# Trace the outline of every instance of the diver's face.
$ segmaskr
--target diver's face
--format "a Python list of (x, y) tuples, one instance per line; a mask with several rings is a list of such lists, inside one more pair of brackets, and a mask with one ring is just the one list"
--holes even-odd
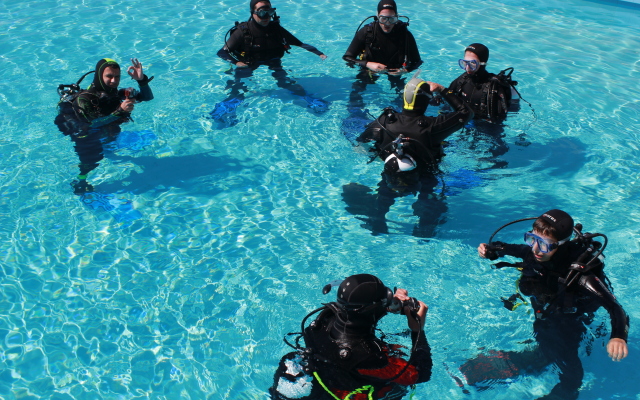
[(270, 9), (272, 5), (268, 2), (260, 2), (255, 5), (255, 9), (253, 10), (252, 17), (256, 23), (257, 23), (262, 26), (266, 27), (270, 22), (272, 18), (272, 17), (267, 15), (263, 18), (261, 18), (255, 13), (262, 8), (266, 9)]
[[(557, 247), (551, 251), (547, 253), (543, 253), (541, 252), (537, 243), (533, 244), (532, 251), (537, 262), (545, 262), (550, 260), (558, 249)], [(553, 237), (534, 230), (533, 233), (548, 242), (553, 243), (559, 241)]]
[[(397, 17), (396, 13), (392, 10), (388, 9), (383, 9), (378, 15), (379, 24), (384, 33), (388, 33), (392, 31), (395, 25), (395, 21), (394, 23), (390, 23), (387, 19), (387, 18), (392, 17)], [(383, 20), (385, 21), (383, 24)], [(382, 17), (384, 18), (379, 18)]]
[[(480, 60), (478, 56), (474, 53), (470, 51), (466, 51), (464, 55), (464, 60), (475, 60), (480, 66)], [(467, 74), (471, 75), (475, 73), (479, 68), (475, 70), (472, 70), (470, 66), (466, 65), (465, 71), (466, 69)]]
[(105, 85), (111, 88), (117, 88), (119, 84), (121, 75), (120, 69), (110, 67), (106, 67), (103, 72), (102, 79)]

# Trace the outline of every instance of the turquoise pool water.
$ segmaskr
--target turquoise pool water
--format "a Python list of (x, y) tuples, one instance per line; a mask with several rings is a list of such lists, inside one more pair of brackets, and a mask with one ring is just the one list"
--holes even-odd
[[(618, 298), (631, 317), (630, 356), (618, 364), (606, 359), (605, 338), (595, 338), (590, 356), (583, 348), (584, 382), (580, 399), (638, 399), (640, 296), (637, 289), (640, 220), (638, 172), (640, 117), (640, 13), (637, 9), (584, 1), (400, 1), (400, 14), (408, 15), (425, 63), (421, 77), (447, 85), (461, 72), (456, 65), (465, 45), (479, 41), (491, 48), (490, 72), (513, 66), (521, 94), (535, 107), (535, 116), (526, 105), (509, 119), (500, 144), (492, 138), (453, 134), (443, 163), (446, 213), (433, 238), (414, 237), (413, 197), (399, 199), (388, 214), (390, 234), (374, 236), (346, 209), (341, 197), (342, 186), (353, 182), (375, 188), (381, 167), (351, 145), (340, 132), (354, 71), (340, 60), (360, 21), (375, 10), (376, 3), (275, 1), (284, 27), (330, 56), (326, 61), (295, 47), (283, 65), (309, 91), (332, 102), (330, 111), (320, 116), (307, 111), (294, 96), (279, 88), (265, 70), (255, 74), (236, 127), (220, 129), (205, 117), (224, 96), (229, 66), (215, 55), (233, 21), (248, 18), (247, 4), (235, 2), (104, 1), (97, 3), (62, 1), (4, 1), (0, 7), (0, 267), (0, 398), (93, 399), (133, 398), (264, 399), (278, 361), (288, 350), (282, 335), (298, 329), (301, 318), (325, 300), (320, 289), (329, 281), (357, 273), (375, 273), (388, 285), (402, 287), (431, 306), (425, 327), (435, 357), (432, 381), (418, 386), (415, 399), (532, 399), (549, 391), (557, 379), (553, 370), (481, 392), (463, 393), (447, 373), (484, 348), (519, 350), (530, 337), (533, 317), (522, 308), (509, 313), (498, 300), (513, 293), (516, 271), (493, 270), (476, 256), (475, 247), (503, 223), (557, 207), (568, 211), (589, 230), (608, 234), (607, 270)], [(70, 141), (54, 127), (57, 84), (72, 82), (106, 56), (123, 62), (137, 56), (153, 80), (154, 102), (138, 105), (126, 131), (152, 133), (147, 144), (112, 151), (90, 178), (106, 203), (93, 209), (73, 195), (68, 183), (75, 177), (77, 160)], [(368, 108), (375, 115), (396, 99), (384, 78), (365, 93)], [(381, 326), (387, 333), (401, 332), (406, 325), (400, 317), (388, 316)], [(503, 240), (521, 240), (518, 228), (501, 233)], [(602, 310), (593, 326), (594, 330), (609, 318)]]

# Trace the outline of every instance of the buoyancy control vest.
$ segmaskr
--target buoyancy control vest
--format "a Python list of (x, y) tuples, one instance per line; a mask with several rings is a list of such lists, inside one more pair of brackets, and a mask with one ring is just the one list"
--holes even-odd
[[(227, 44), (229, 39), (234, 32), (240, 29), (243, 37), (243, 50), (228, 50), (237, 60), (250, 65), (255, 62), (266, 61), (276, 58), (282, 58), (286, 52), (288, 54), (291, 47), (282, 34), (281, 27), (279, 21), (279, 16), (275, 15), (269, 26), (263, 29), (271, 29), (275, 35), (275, 39), (270, 41), (268, 32), (258, 38), (265, 38), (265, 43), (269, 44), (265, 49), (262, 44), (256, 43), (256, 38), (249, 24), (258, 25), (251, 18), (247, 21), (241, 23), (236, 21), (234, 26), (225, 34), (225, 44)], [(257, 57), (258, 54), (262, 54), (262, 57)]]
[(395, 26), (394, 31), (390, 34), (396, 37), (402, 37), (402, 41), (398, 47), (397, 51), (391, 55), (386, 54), (378, 35), (379, 28), (377, 22), (370, 23), (365, 26), (366, 31), (365, 38), (365, 46), (362, 53), (358, 58), (365, 61), (372, 61), (385, 63), (390, 68), (408, 68), (409, 45), (408, 34), (408, 24), (403, 21), (398, 21)]
[(508, 68), (501, 71), (496, 75), (484, 71), (485, 76), (479, 79), (465, 73), (461, 79), (458, 79), (458, 83), (456, 87), (452, 88), (457, 95), (465, 100), (472, 108), (475, 114), (475, 118), (481, 118), (493, 123), (499, 123), (505, 120), (513, 98), (512, 89), (519, 83), (511, 78), (514, 68)]
[(441, 143), (433, 143), (430, 136), (431, 129), (432, 127), (426, 116), (410, 117), (402, 114), (390, 107), (383, 110), (383, 115), (371, 124), (369, 129), (373, 129), (373, 135), (380, 158), (384, 160), (390, 155), (396, 151), (394, 143), (401, 134), (402, 136), (402, 150), (418, 161), (418, 166), (429, 168), (435, 168), (444, 154)]

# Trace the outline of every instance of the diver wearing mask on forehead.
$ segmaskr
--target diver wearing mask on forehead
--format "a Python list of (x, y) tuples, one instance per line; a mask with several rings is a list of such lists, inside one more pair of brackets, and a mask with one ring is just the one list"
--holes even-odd
[(278, 86), (304, 99), (308, 108), (317, 113), (325, 112), (328, 108), (328, 103), (321, 99), (314, 98), (307, 93), (304, 88), (289, 77), (283, 68), (281, 61), (285, 53), (289, 53), (291, 46), (298, 46), (318, 56), (323, 60), (328, 57), (315, 47), (301, 41), (280, 25), (280, 19), (270, 1), (264, 0), (250, 0), (250, 7), (251, 15), (247, 22), (237, 23), (225, 36), (225, 44), (217, 53), (219, 57), (235, 66), (234, 80), (228, 81), (227, 87), (230, 91), (229, 97), (216, 105), (210, 115), (212, 119), (221, 122), (225, 122), (228, 126), (235, 125), (235, 111), (244, 99), (244, 93), (249, 90), (241, 80), (251, 77), (254, 71), (261, 66), (267, 66), (272, 72)]
[[(440, 84), (422, 80), (417, 77), (419, 70), (405, 87), (403, 97), (404, 103), (402, 111), (398, 112), (389, 106), (375, 121), (370, 123), (362, 134), (357, 138), (357, 142), (369, 142), (373, 144), (371, 161), (379, 157), (384, 163), (381, 181), (375, 194), (369, 193), (370, 189), (357, 183), (351, 183), (343, 187), (343, 199), (347, 205), (347, 211), (353, 214), (367, 216), (364, 227), (369, 228), (373, 234), (388, 233), (386, 214), (394, 203), (396, 198), (418, 193), (418, 198), (413, 206), (415, 215), (419, 218), (418, 225), (414, 227), (413, 236), (430, 237), (435, 233), (436, 226), (444, 222), (442, 216), (446, 210), (446, 204), (434, 193), (434, 189), (439, 183), (437, 176), (439, 172), (438, 166), (444, 154), (442, 143), (449, 136), (460, 129), (473, 117), (473, 113), (467, 105)], [(453, 111), (448, 113), (443, 113), (435, 117), (425, 115), (429, 103), (435, 95), (441, 95), (443, 99), (449, 103)]]
[[(382, 399), (400, 399), (408, 392), (406, 387), (430, 380), (432, 366), (431, 351), (423, 329), (428, 307), (422, 302), (410, 297), (405, 289), (397, 289), (394, 293), (375, 276), (367, 274), (358, 274), (347, 278), (339, 284), (337, 299), (312, 312), (303, 319), (300, 333), (294, 343), (285, 342), (297, 350), (283, 357), (275, 374), (273, 387), (269, 391), (274, 400), (304, 399), (309, 400), (329, 400), (342, 399), (359, 400)], [(405, 315), (411, 334), (412, 347), (409, 355), (403, 354), (396, 346), (392, 346), (375, 335), (376, 325), (389, 312)], [(309, 326), (305, 326), (307, 319), (317, 312), (321, 312)], [(323, 293), (328, 294), (335, 282), (323, 288)], [(304, 346), (299, 343), (300, 339), (304, 339)], [(409, 356), (409, 360), (404, 360), (403, 355)]]
[[(559, 371), (559, 381), (545, 398), (569, 400), (578, 398), (583, 376), (583, 369), (579, 354), (580, 345), (584, 338), (594, 336), (587, 334), (587, 326), (593, 321), (595, 312), (602, 306), (608, 311), (611, 322), (611, 334), (605, 349), (613, 361), (619, 361), (628, 356), (627, 340), (629, 327), (629, 318), (612, 293), (610, 283), (604, 272), (603, 253), (608, 241), (605, 235), (598, 233), (582, 233), (582, 224), (575, 225), (572, 217), (564, 211), (555, 209), (546, 212), (537, 218), (527, 218), (511, 222), (497, 230), (486, 243), (479, 244), (478, 251), (480, 257), (495, 260), (499, 257), (510, 256), (523, 260), (514, 264), (503, 262), (495, 264), (495, 268), (512, 267), (522, 270), (518, 283), (518, 292), (508, 299), (502, 299), (506, 309), (515, 310), (519, 305), (528, 304), (522, 295), (529, 297), (536, 318), (533, 327), (537, 348), (518, 352), (489, 352), (489, 356), (481, 355), (465, 363), (460, 369), (464, 373), (468, 383), (473, 385), (484, 380), (512, 378), (520, 373), (538, 373), (548, 368), (554, 362)], [(497, 232), (509, 224), (535, 219), (532, 230), (524, 234), (525, 244), (509, 244), (491, 241)]]
[[(92, 185), (87, 182), (87, 175), (94, 169), (98, 167), (98, 162), (103, 159), (103, 143), (114, 142), (121, 131), (120, 125), (128, 121), (136, 103), (154, 99), (149, 83), (154, 77), (148, 78), (143, 72), (142, 64), (136, 59), (131, 59), (132, 65), (127, 68), (128, 75), (137, 82), (139, 89), (132, 88), (118, 89), (121, 76), (121, 66), (114, 60), (105, 58), (98, 61), (94, 71), (88, 72), (73, 85), (60, 85), (58, 91), (61, 97), (59, 105), (59, 114), (54, 121), (63, 134), (70, 136), (74, 143), (74, 148), (80, 160), (78, 178), (71, 183), (75, 194), (80, 195), (94, 190)], [(81, 90), (79, 84), (89, 73), (94, 73), (93, 81), (87, 90)]]
[[(386, 74), (391, 84), (400, 93), (405, 85), (403, 74), (417, 69), (422, 63), (417, 44), (414, 37), (408, 29), (408, 17), (398, 15), (397, 6), (395, 0), (380, 0), (377, 9), (377, 16), (366, 18), (373, 18), (374, 22), (369, 23), (357, 31), (343, 58), (349, 66), (358, 66), (360, 70), (353, 84), (349, 103), (350, 113), (364, 108), (362, 93), (368, 84), (374, 84), (381, 74)], [(407, 19), (407, 22), (401, 20), (400, 18)]]

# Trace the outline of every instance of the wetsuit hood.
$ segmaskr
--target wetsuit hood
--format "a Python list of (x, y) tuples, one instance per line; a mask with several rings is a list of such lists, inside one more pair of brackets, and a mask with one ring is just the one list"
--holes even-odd
[(485, 63), (488, 61), (489, 57), (489, 50), (485, 45), (478, 43), (473, 43), (465, 48), (465, 52), (468, 51), (473, 53), (477, 55), (480, 61)]
[[(477, 55), (481, 63), (487, 63), (489, 58), (489, 49), (485, 45), (478, 43), (473, 43), (465, 48), (465, 52), (469, 51)], [(473, 77), (478, 76), (475, 80), (480, 79), (480, 75), (481, 76), (487, 73), (485, 65), (481, 65), (475, 73), (470, 75)]]
[(384, 9), (388, 9), (393, 10), (397, 15), (397, 6), (395, 1), (393, 0), (381, 0), (378, 4), (377, 10), (378, 14)]
[(113, 88), (106, 85), (103, 80), (103, 75), (105, 68), (110, 67), (120, 69), (119, 65), (114, 59), (105, 58), (100, 60), (96, 64), (94, 77), (92, 85), (92, 88), (97, 91), (101, 91), (105, 92), (109, 94), (116, 94), (118, 90), (117, 88)]
[(377, 323), (386, 313), (386, 309), (390, 304), (393, 298), (393, 293), (384, 285), (380, 279), (372, 275), (366, 274), (358, 274), (346, 278), (340, 285), (338, 290), (336, 307), (336, 320), (333, 328), (335, 334), (340, 333), (354, 335), (367, 335), (373, 332)]
[(543, 220), (555, 230), (557, 236), (556, 239), (559, 240), (564, 240), (571, 237), (572, 233), (573, 235), (574, 222), (571, 216), (567, 213), (561, 210), (557, 209), (547, 211), (538, 218), (539, 219)]
[(269, 6), (271, 6), (271, 2), (268, 0), (250, 0), (250, 10), (252, 15), (256, 5), (257, 4), (261, 2), (264, 2), (269, 4)]

